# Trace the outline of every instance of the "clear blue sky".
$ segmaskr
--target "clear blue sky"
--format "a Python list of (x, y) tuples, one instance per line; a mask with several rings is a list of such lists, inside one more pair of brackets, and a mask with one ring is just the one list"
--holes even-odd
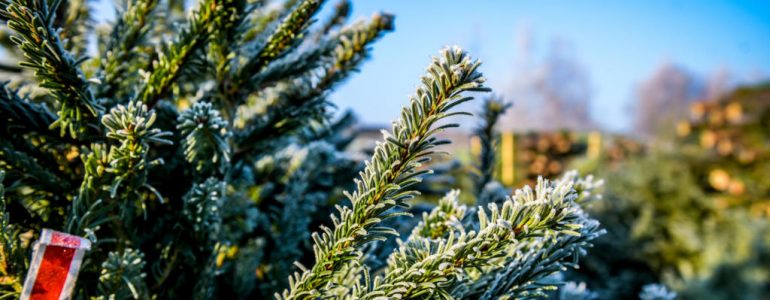
[[(575, 51), (573, 55), (588, 72), (593, 93), (591, 114), (600, 124), (611, 130), (622, 130), (630, 127), (629, 110), (637, 84), (664, 62), (674, 63), (705, 76), (725, 67), (738, 77), (754, 73), (770, 74), (770, 1), (766, 0), (617, 1), (532, 1), (393, 0), (383, 1), (353, 0), (354, 18), (367, 17), (378, 10), (396, 14), (396, 30), (374, 45), (372, 59), (363, 66), (362, 70), (332, 95), (332, 100), (342, 109), (352, 108), (365, 123), (386, 125), (395, 117), (413, 90), (433, 54), (446, 45), (460, 45), (484, 62), (482, 68), (492, 88), (503, 89), (513, 78), (512, 68), (516, 51), (516, 34), (523, 28), (529, 28), (537, 44), (543, 45), (553, 38), (569, 39)], [(101, 17), (111, 19), (112, 15), (106, 0), (100, 0)], [(329, 0), (326, 9), (330, 9), (335, 0)]]
[(610, 130), (622, 130), (630, 127), (629, 108), (636, 85), (664, 62), (673, 62), (705, 77), (722, 68), (728, 68), (732, 74), (741, 76), (759, 72), (770, 76), (770, 1), (623, 1), (490, 1), (406, 0), (372, 1), (354, 1), (354, 17), (365, 17), (378, 10), (396, 14), (396, 30), (374, 45), (373, 57), (360, 71), (331, 97), (342, 108), (353, 108), (367, 123), (388, 124), (412, 92), (429, 60), (444, 45), (459, 45), (484, 61), (482, 68), (492, 88), (503, 88), (512, 77), (517, 32), (524, 26), (530, 29), (536, 41), (542, 44), (555, 37), (570, 40), (576, 51), (574, 55), (589, 74), (593, 93), (591, 112), (596, 120)]

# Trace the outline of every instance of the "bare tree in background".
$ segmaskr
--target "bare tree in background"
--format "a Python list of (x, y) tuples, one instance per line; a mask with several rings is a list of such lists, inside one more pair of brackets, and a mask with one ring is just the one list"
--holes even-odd
[(514, 70), (514, 78), (506, 92), (507, 96), (514, 101), (515, 105), (511, 110), (501, 121), (500, 126), (507, 130), (554, 130), (568, 128), (574, 130), (585, 130), (595, 127), (589, 112), (591, 93), (589, 76), (581, 64), (575, 59), (573, 46), (568, 42), (561, 39), (553, 39), (542, 57), (537, 57), (531, 35), (528, 30), (523, 30), (520, 34), (517, 42), (518, 48)]
[(650, 77), (642, 82), (638, 87), (636, 101), (634, 108), (634, 128), (637, 133), (646, 136), (672, 130), (674, 121), (686, 118), (689, 104), (697, 100), (715, 100), (731, 90), (736, 84), (734, 79), (726, 68), (715, 71), (709, 78), (705, 80), (684, 68), (671, 63), (662, 63), (653, 73)]
[(636, 132), (643, 135), (651, 135), (665, 128), (671, 128), (672, 122), (679, 118), (684, 117), (689, 104), (703, 96), (703, 89), (701, 83), (693, 74), (681, 67), (670, 63), (663, 63), (651, 76), (640, 84), (637, 91), (636, 104), (634, 110), (634, 127)]

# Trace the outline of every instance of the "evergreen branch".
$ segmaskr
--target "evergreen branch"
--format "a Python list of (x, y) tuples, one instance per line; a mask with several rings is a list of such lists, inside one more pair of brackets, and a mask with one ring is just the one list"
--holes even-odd
[[(244, 24), (246, 27), (242, 36), (241, 44), (248, 44), (252, 43), (256, 40), (262, 41), (266, 40), (266, 34), (271, 27), (277, 27), (276, 21), (286, 16), (290, 9), (295, 6), (298, 0), (288, 0), (283, 2), (279, 7), (268, 7), (264, 1), (260, 1), (259, 3), (265, 5), (262, 9), (258, 10), (251, 16), (245, 20)], [(243, 51), (247, 49), (239, 49)]]
[(677, 298), (677, 293), (669, 290), (665, 285), (659, 284), (648, 284), (643, 287), (641, 292), (639, 294), (639, 300), (673, 300)]
[(563, 300), (593, 300), (598, 299), (598, 294), (592, 291), (587, 288), (585, 282), (578, 283), (570, 281), (565, 284), (559, 288), (559, 294), (558, 299)]
[(146, 293), (147, 290), (145, 282), (146, 275), (143, 270), (145, 265), (144, 255), (141, 251), (128, 248), (120, 252), (110, 252), (107, 258), (102, 264), (101, 275), (100, 273), (98, 288), (99, 299), (114, 299), (118, 300), (137, 299), (146, 299), (150, 297)]
[(334, 52), (335, 53), (332, 65), (324, 70), (324, 75), (321, 79), (320, 87), (331, 87), (333, 82), (338, 82), (347, 77), (347, 72), (354, 70), (363, 61), (368, 58), (370, 51), (369, 46), (383, 36), (385, 33), (390, 32), (394, 29), (394, 16), (386, 13), (375, 13), (369, 22), (360, 22), (342, 31), (339, 36), (340, 44), (335, 47)]
[(489, 205), (489, 214), (484, 210), (478, 210), (478, 231), (467, 231), (449, 230), (447, 238), (436, 239), (422, 236), (411, 239), (400, 247), (389, 259), (385, 277), (376, 277), (372, 285), (357, 291), (362, 299), (375, 299), (379, 297), (406, 299), (430, 297), (441, 299), (452, 299), (452, 290), (462, 286), (462, 282), (468, 280), (468, 271), (493, 267), (501, 257), (506, 257), (511, 246), (530, 239), (557, 235), (582, 236), (578, 231), (584, 228), (584, 215), (582, 209), (577, 205), (578, 193), (573, 187), (573, 181), (565, 180), (553, 183), (540, 178), (534, 192), (528, 187), (516, 191), (513, 197), (503, 203), (501, 209), (494, 203)]
[[(98, 229), (98, 225), (109, 222), (112, 226), (108, 232), (117, 236), (119, 240), (134, 241), (129, 237), (138, 233), (127, 231), (124, 227), (131, 222), (135, 212), (132, 208), (139, 207), (144, 208), (145, 196), (139, 191), (148, 190), (162, 202), (163, 198), (153, 187), (147, 184), (148, 167), (164, 163), (161, 159), (150, 161), (147, 156), (151, 143), (172, 144), (165, 138), (171, 134), (152, 127), (156, 120), (156, 114), (148, 109), (143, 103), (131, 101), (127, 106), (119, 104), (102, 117), (102, 125), (107, 129), (106, 138), (116, 141), (119, 145), (94, 144), (81, 150), (81, 157), (84, 167), (83, 179), (78, 196), (70, 211), (66, 229), (75, 233)], [(120, 214), (105, 214), (105, 209), (114, 212), (116, 208)]]
[[(247, 25), (248, 15), (258, 6), (245, 0), (226, 0), (218, 9), (222, 11), (217, 12), (217, 18), (214, 23), (215, 30), (212, 34), (210, 47), (212, 48), (214, 54), (219, 56), (217, 58), (218, 63), (229, 64), (232, 60), (232, 56), (236, 49), (241, 46), (241, 38), (243, 34), (243, 27)], [(220, 70), (220, 72), (226, 71), (230, 70)]]
[(266, 65), (282, 55), (302, 38), (302, 34), (309, 25), (312, 17), (320, 8), (323, 0), (302, 0), (282, 21), (280, 25), (276, 28), (257, 52), (255, 56), (249, 59), (246, 64), (240, 67), (237, 75), (234, 79), (234, 88), (238, 87), (252, 75), (261, 72)]
[[(296, 105), (302, 105), (306, 103), (312, 103), (314, 99), (324, 96), (325, 92), (340, 83), (368, 57), (370, 50), (368, 46), (393, 29), (393, 16), (386, 14), (375, 14), (369, 22), (359, 22), (344, 29), (330, 39), (320, 42), (320, 45), (296, 55), (286, 56), (271, 63), (265, 67), (263, 71), (252, 75), (250, 79), (242, 85), (240, 91), (262, 90), (264, 86), (289, 78), (294, 78), (309, 74), (319, 77), (311, 81), (300, 78), (289, 80), (289, 88), (284, 91), (276, 88), (269, 92), (283, 98), (289, 99)], [(281, 120), (290, 119), (289, 115), (278, 118), (275, 122), (267, 122), (267, 124), (281, 123)], [(314, 70), (322, 66), (323, 70)], [(282, 109), (273, 109), (273, 111), (282, 111)]]
[(102, 117), (102, 123), (108, 130), (106, 137), (120, 141), (122, 145), (131, 145), (130, 149), (140, 147), (145, 143), (152, 142), (163, 144), (170, 144), (172, 143), (164, 138), (172, 134), (164, 132), (156, 128), (151, 128), (157, 118), (153, 111), (148, 111), (147, 106), (140, 102), (131, 102), (126, 106), (120, 105), (110, 110), (110, 112)]
[(459, 194), (459, 190), (453, 190), (439, 200), (438, 204), (430, 213), (424, 212), (420, 223), (414, 227), (409, 237), (409, 241), (421, 238), (434, 239), (441, 239), (445, 238), (452, 232), (462, 232), (465, 230), (462, 221), (466, 215), (467, 207), (459, 204), (458, 200)]
[(98, 92), (99, 96), (112, 97), (119, 88), (119, 87), (124, 86), (127, 74), (133, 66), (131, 64), (136, 56), (137, 47), (141, 45), (152, 24), (153, 13), (155, 9), (160, 1), (156, 0), (132, 0), (127, 2), (127, 7), (124, 12), (113, 27), (102, 58), (100, 73), (101, 81)]
[(356, 182), (357, 188), (352, 194), (347, 195), (353, 206), (338, 206), (339, 215), (332, 218), (334, 229), (322, 227), (322, 234), (313, 233), (315, 257), (316, 261), (312, 268), (290, 278), (290, 289), (283, 292), (282, 299), (307, 299), (319, 297), (336, 273), (350, 263), (360, 259), (362, 246), (375, 240), (383, 240), (389, 235), (395, 234), (394, 229), (378, 226), (381, 221), (389, 217), (386, 212), (395, 207), (407, 207), (405, 201), (415, 196), (416, 192), (407, 188), (420, 181), (421, 176), (430, 170), (418, 170), (432, 152), (431, 149), (443, 143), (431, 136), (449, 125), (433, 127), (438, 121), (453, 114), (448, 110), (469, 98), (462, 98), (463, 91), (489, 91), (483, 86), (484, 78), (477, 70), (480, 62), (471, 60), (467, 54), (458, 48), (443, 50), (441, 58), (434, 60), (416, 93), (410, 100), (410, 105), (403, 109), (401, 119), (393, 124), (393, 133), (385, 135), (386, 140), (375, 148), (375, 153)]
[(25, 183), (39, 190), (50, 192), (55, 195), (61, 195), (65, 194), (68, 188), (67, 181), (63, 180), (58, 176), (42, 165), (33, 157), (26, 153), (21, 151), (17, 151), (10, 141), (5, 139), (0, 139), (0, 169), (4, 170), (17, 177), (24, 179)]
[(150, 142), (162, 144), (172, 144), (164, 137), (171, 136), (170, 132), (164, 132), (156, 128), (151, 128), (156, 119), (155, 111), (148, 111), (146, 106), (141, 102), (130, 102), (127, 106), (119, 105), (102, 117), (102, 123), (108, 131), (106, 137), (119, 141), (120, 145), (116, 147), (111, 147), (109, 154), (109, 167), (104, 170), (114, 176), (110, 189), (110, 197), (115, 198), (120, 184), (127, 184), (129, 190), (135, 191), (145, 183), (148, 165), (163, 163), (161, 161), (149, 162), (146, 157)]
[(320, 124), (324, 127), (320, 130), (318, 130), (307, 139), (314, 140), (323, 140), (333, 145), (335, 149), (342, 150), (346, 149), (353, 141), (357, 135), (353, 128), (358, 123), (358, 119), (352, 111), (347, 110), (336, 120), (335, 120), (330, 124)]
[(221, 213), (223, 202), (225, 184), (215, 178), (210, 178), (199, 184), (194, 184), (188, 193), (183, 197), (184, 203), (182, 212), (192, 227), (195, 236), (205, 243), (215, 242), (218, 238), (222, 225), (222, 218)]
[(331, 16), (321, 27), (316, 34), (316, 40), (320, 40), (324, 36), (328, 34), (337, 27), (341, 26), (347, 21), (350, 16), (351, 11), (351, 2), (348, 0), (341, 0), (334, 6), (334, 11)]
[(268, 140), (285, 135), (289, 132), (295, 130), (305, 124), (296, 118), (309, 112), (318, 113), (325, 102), (324, 97), (328, 90), (335, 88), (340, 83), (368, 57), (369, 51), (368, 46), (377, 40), (385, 33), (393, 29), (393, 16), (385, 14), (375, 14), (369, 23), (360, 22), (343, 31), (338, 38), (338, 43), (334, 49), (334, 55), (332, 60), (321, 72), (320, 78), (311, 83), (306, 79), (299, 78), (288, 84), (280, 85), (276, 88), (269, 91), (274, 98), (268, 102), (276, 103), (273, 108), (268, 110), (258, 118), (252, 119), (251, 123), (237, 138), (236, 162), (241, 157), (260, 145), (259, 140)]
[(285, 0), (277, 7), (258, 11), (249, 22), (249, 30), (244, 34), (243, 41), (245, 44), (257, 40), (266, 40), (266, 36), (260, 39), (260, 36), (265, 35), (273, 27), (277, 27), (276, 22), (280, 19), (284, 18), (299, 1), (300, 0)]
[(249, 120), (245, 128), (235, 133), (234, 143), (237, 147), (233, 155), (233, 161), (237, 163), (255, 152), (264, 152), (274, 141), (290, 135), (312, 120), (323, 119), (325, 112), (323, 108), (327, 104), (324, 97), (305, 97), (312, 93), (312, 80), (308, 78), (298, 78), (287, 82), (283, 82), (262, 92), (261, 100), (273, 104), (265, 110), (261, 111)]
[(238, 57), (237, 52), (231, 52), (226, 56), (222, 56), (217, 66), (217, 88), (210, 97), (223, 105), (225, 117), (231, 118), (235, 115), (237, 106), (243, 103), (245, 96), (254, 90), (249, 88), (256, 85), (249, 82), (271, 62), (277, 59), (296, 47), (303, 37), (303, 33), (309, 25), (312, 17), (320, 8), (322, 0), (305, 0), (295, 6), (289, 1), (284, 4), (283, 8), (269, 13), (263, 17), (271, 20), (276, 19), (284, 12), (293, 7), (279, 24), (263, 42), (258, 44), (259, 49), (241, 66), (232, 65), (231, 56)]
[(294, 268), (294, 263), (301, 259), (305, 249), (303, 242), (309, 240), (313, 215), (322, 201), (325, 194), (312, 191), (309, 186), (318, 178), (325, 166), (332, 165), (337, 162), (336, 152), (328, 143), (312, 143), (296, 152), (291, 159), (286, 182), (286, 190), (275, 198), (283, 205), (280, 210), (276, 211), (273, 217), (275, 224), (284, 224), (271, 233), (275, 245), (275, 251), (269, 254), (268, 259), (271, 263), (271, 271), (268, 276), (278, 284), (271, 287), (273, 291), (286, 288), (288, 279)]
[(0, 82), (0, 118), (8, 129), (13, 129), (13, 133), (22, 134), (31, 132), (42, 133), (49, 131), (49, 126), (56, 120), (56, 116), (47, 109), (44, 105), (32, 103), (28, 100), (18, 95), (17, 91), (12, 89), (8, 86), (8, 82)]
[(4, 197), (5, 189), (3, 183), (5, 176), (5, 172), (0, 170), (0, 299), (12, 298), (11, 299), (19, 298), (22, 291), (22, 277), (26, 271), (27, 267), (26, 254), (26, 249), (21, 245), (19, 236), (20, 230), (15, 226), (10, 223), (10, 216), (6, 209), (6, 200)]
[(23, 69), (23, 68), (15, 66), (7, 65), (3, 63), (0, 63), (0, 70), (1, 72), (16, 73), (22, 73)]
[(288, 55), (277, 60), (265, 67), (263, 71), (253, 76), (242, 88), (246, 90), (261, 90), (265, 87), (288, 78), (295, 78), (305, 75), (322, 66), (327, 62), (325, 59), (333, 50), (339, 42), (339, 40), (322, 41), (319, 46), (295, 55)]
[(215, 95), (214, 101), (224, 107), (225, 116), (229, 118), (233, 111), (231, 99), (223, 97), (231, 76), (233, 69), (233, 64), (237, 57), (237, 50), (241, 45), (242, 27), (247, 19), (243, 12), (247, 10), (247, 1), (243, 0), (228, 0), (218, 9), (222, 11), (216, 13), (220, 16), (215, 19), (214, 26), (215, 29), (210, 39), (208, 55), (214, 66), (217, 93)]
[[(509, 103), (505, 103), (500, 99), (494, 96), (486, 99), (483, 103), (481, 116), (483, 121), (475, 131), (475, 135), (480, 139), (481, 144), (480, 163), (478, 167), (479, 174), (476, 181), (476, 195), (479, 200), (486, 185), (494, 179), (494, 175), (497, 164), (497, 146), (499, 142), (499, 133), (495, 132), (494, 128), (499, 118), (512, 105)], [(487, 203), (477, 203), (483, 206)]]
[(92, 27), (92, 20), (88, 0), (69, 0), (65, 2), (66, 4), (66, 13), (65, 11), (60, 37), (64, 44), (64, 48), (73, 53), (75, 57), (80, 57), (86, 54), (86, 50), (88, 43), (88, 34)]
[(8, 19), (7, 25), (19, 35), (11, 37), (28, 59), (20, 65), (34, 69), (41, 86), (48, 89), (59, 103), (59, 119), (51, 124), (52, 128), (61, 128), (60, 135), (64, 135), (67, 130), (74, 139), (78, 132), (83, 132), (91, 120), (100, 115), (101, 107), (97, 104), (86, 80), (78, 67), (78, 62), (65, 50), (53, 25), (58, 1), (49, 7), (48, 1), (42, 0), (2, 0), (0, 13), (3, 17)]
[[(577, 211), (583, 217), (577, 222), (581, 224), (578, 236), (570, 235), (558, 235), (541, 238), (533, 243), (523, 244), (518, 245), (515, 254), (506, 258), (506, 262), (502, 265), (483, 270), (482, 274), (472, 282), (467, 282), (467, 289), (461, 290), (458, 296), (464, 299), (497, 299), (501, 297), (528, 298), (539, 298), (544, 296), (543, 290), (555, 289), (558, 283), (548, 279), (548, 277), (569, 267), (577, 268), (578, 257), (585, 254), (585, 249), (591, 247), (591, 241), (604, 234), (604, 230), (600, 229), (597, 221), (588, 217), (583, 211)], [(573, 202), (578, 206), (599, 199), (601, 195), (595, 194), (595, 190), (602, 185), (604, 181), (595, 181), (592, 176), (581, 177), (574, 171), (568, 171), (559, 179), (559, 183), (571, 183), (574, 193)]]
[(109, 166), (109, 155), (107, 146), (103, 144), (94, 144), (89, 147), (82, 147), (80, 157), (83, 164), (84, 173), (78, 196), (73, 206), (72, 212), (69, 217), (68, 228), (68, 232), (74, 233), (89, 226), (79, 226), (75, 227), (76, 220), (84, 220), (83, 216), (88, 210), (93, 202), (97, 201), (103, 191), (103, 186), (107, 186), (111, 183), (105, 171)]
[(146, 103), (150, 107), (154, 106), (161, 98), (165, 96), (192, 58), (195, 51), (202, 49), (204, 44), (208, 39), (208, 33), (216, 17), (215, 13), (219, 4), (216, 0), (203, 0), (196, 11), (192, 13), (186, 25), (179, 33), (176, 40), (167, 46), (162, 52), (158, 53), (158, 58), (153, 64), (153, 69), (150, 74), (146, 75), (145, 81), (138, 97), (139, 101)]
[(206, 173), (211, 170), (218, 170), (223, 173), (225, 168), (230, 159), (230, 147), (227, 140), (229, 133), (227, 129), (227, 122), (223, 120), (218, 111), (212, 107), (211, 103), (203, 102), (197, 102), (190, 109), (186, 110), (179, 115), (177, 129), (179, 129), (183, 137), (184, 151), (187, 161), (195, 165), (196, 171)]
[(585, 254), (585, 249), (591, 246), (590, 242), (604, 233), (595, 220), (585, 220), (581, 225), (579, 236), (565, 235), (552, 237), (544, 240), (525, 252), (517, 255), (501, 268), (497, 268), (484, 274), (479, 280), (467, 283), (472, 286), (471, 290), (479, 291), (481, 293), (470, 293), (463, 295), (463, 299), (481, 299), (485, 300), (498, 299), (505, 296), (519, 299), (540, 298), (546, 296), (542, 291), (556, 288), (555, 282), (547, 282), (549, 276), (564, 270), (568, 267), (577, 268), (578, 256)]
[[(309, 91), (302, 94), (296, 92), (289, 98), (296, 99), (296, 103), (302, 103), (302, 100), (317, 97), (323, 93), (325, 88), (332, 88), (328, 84), (334, 82), (336, 77), (339, 82), (345, 76), (334, 76), (355, 69), (362, 61), (368, 57), (368, 46), (381, 37), (384, 33), (392, 30), (392, 23), (393, 17), (390, 15), (376, 14), (370, 22), (359, 22), (347, 27), (337, 34), (328, 39), (321, 41), (318, 46), (302, 52), (285, 56), (267, 65), (264, 70), (254, 75), (240, 88), (245, 91), (261, 90), (265, 87), (276, 82), (307, 75), (319, 76), (312, 81), (326, 82), (307, 89)], [(297, 86), (302, 87), (306, 84), (300, 79), (294, 79), (300, 82)], [(343, 67), (347, 71), (340, 71)], [(324, 70), (315, 70), (322, 67)]]

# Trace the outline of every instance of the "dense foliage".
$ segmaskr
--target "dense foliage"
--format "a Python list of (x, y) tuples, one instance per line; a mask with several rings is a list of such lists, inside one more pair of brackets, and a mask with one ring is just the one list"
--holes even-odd
[[(543, 296), (560, 285), (557, 274), (572, 266), (603, 229), (582, 208), (598, 196), (593, 192), (598, 182), (569, 173), (556, 180), (537, 179), (537, 185), (510, 192), (494, 181), (495, 120), (507, 105), (494, 99), (486, 102), (482, 127), (484, 150), (472, 193), (477, 206), (467, 207), (458, 201), (459, 191), (449, 192), (417, 222), (400, 222), (400, 238), (392, 220), (409, 218), (409, 202), (420, 196), (418, 183), (431, 173), (432, 159), (448, 141), (437, 138), (436, 133), (459, 125), (445, 121), (451, 116), (466, 115), (457, 106), (473, 99), (470, 93), (488, 91), (477, 61), (458, 48), (446, 48), (430, 63), (414, 95), (364, 164), (343, 151), (351, 139), (347, 129), (354, 120), (349, 114), (335, 120), (327, 96), (369, 57), (370, 45), (393, 28), (393, 16), (379, 12), (367, 20), (346, 24), (351, 7), (343, 1), (319, 24), (312, 26), (323, 0), (291, 0), (273, 5), (243, 0), (202, 0), (183, 18), (184, 3), (149, 0), (126, 0), (109, 32), (100, 36), (94, 59), (84, 56), (92, 27), (87, 1), (0, 0), (0, 18), (11, 32), (11, 53), (22, 60), (17, 81), (3, 82), (0, 97), (0, 174), (3, 186), (0, 299), (18, 297), (29, 262), (31, 244), (44, 227), (87, 237), (93, 241), (78, 278), (75, 299), (171, 299), (246, 298), (313, 299), (454, 298), (471, 299), (526, 298)], [(569, 295), (582, 293), (574, 287)]]
[(674, 289), (685, 299), (766, 299), (770, 294), (770, 227), (767, 221), (770, 204), (768, 193), (770, 183), (767, 179), (770, 131), (767, 120), (770, 113), (770, 90), (766, 85), (740, 88), (722, 98), (693, 103), (688, 116), (668, 132), (672, 133), (647, 143), (645, 151), (626, 151), (621, 160), (616, 159), (621, 151), (614, 145), (600, 157), (581, 161), (581, 168), (595, 171), (607, 180), (604, 201), (599, 202), (590, 209), (607, 229), (608, 234), (596, 240), (594, 252), (581, 264), (581, 271), (573, 274), (575, 280), (584, 281), (603, 298), (630, 298), (649, 282), (662, 282)]

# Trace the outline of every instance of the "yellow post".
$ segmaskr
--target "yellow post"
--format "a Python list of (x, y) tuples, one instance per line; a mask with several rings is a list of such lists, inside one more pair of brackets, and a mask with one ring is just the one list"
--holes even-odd
[(502, 183), (505, 185), (510, 186), (514, 184), (514, 170), (515, 165), (514, 156), (514, 134), (511, 132), (507, 133), (502, 133), (501, 149), (502, 153), (501, 157), (502, 169)]
[(470, 140), (470, 152), (473, 158), (476, 159), (481, 153), (481, 142), (479, 137), (477, 136), (472, 136)]
[(589, 158), (593, 159), (597, 158), (600, 154), (601, 150), (601, 133), (597, 131), (592, 131), (594, 132), (589, 133), (588, 140), (588, 154)]

